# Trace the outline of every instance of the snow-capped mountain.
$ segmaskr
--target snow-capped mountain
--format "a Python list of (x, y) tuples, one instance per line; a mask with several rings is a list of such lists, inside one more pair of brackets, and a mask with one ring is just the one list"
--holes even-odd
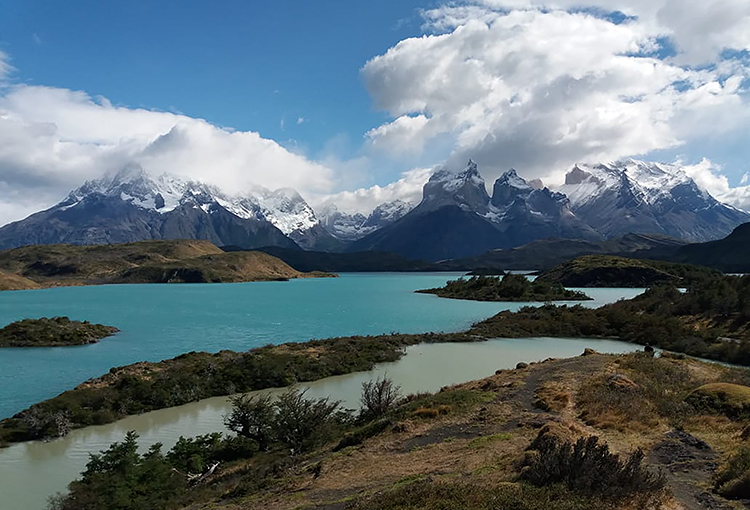
[(353, 241), (366, 236), (398, 220), (414, 208), (414, 204), (398, 199), (393, 201), (378, 205), (367, 217), (361, 213), (348, 214), (341, 211), (333, 204), (327, 204), (320, 208), (319, 215), (321, 223), (325, 229), (335, 237), (343, 241)]
[(488, 206), (490, 199), (486, 190), (485, 182), (479, 173), (475, 162), (470, 159), (465, 169), (458, 172), (447, 169), (441, 169), (433, 174), (423, 188), (423, 199), (415, 209), (414, 213), (424, 213), (436, 210), (446, 206), (456, 206), (465, 211), (485, 214), (489, 211)]
[(539, 238), (556, 237), (570, 237), (580, 239), (602, 239), (600, 235), (579, 219), (570, 209), (567, 198), (546, 188), (539, 189), (539, 182), (534, 187), (512, 170), (505, 173), (494, 183), (492, 199), (487, 193), (485, 183), (478, 170), (476, 163), (470, 160), (465, 168), (459, 171), (442, 169), (434, 173), (424, 187), (422, 200), (419, 205), (397, 222), (352, 244), (349, 251), (393, 251), (407, 257), (434, 260), (471, 256), (496, 248), (514, 247)]
[(69, 194), (63, 201), (51, 208), (0, 229), (0, 247), (10, 247), (28, 244), (68, 243), (87, 244), (126, 242), (145, 239), (190, 238), (208, 239), (219, 245), (235, 245), (247, 248), (270, 246), (297, 247), (290, 237), (304, 246), (329, 241), (330, 236), (323, 230), (310, 207), (294, 190), (284, 189), (273, 191), (261, 189), (249, 195), (231, 196), (213, 186), (167, 174), (151, 177), (137, 165), (130, 165), (117, 173), (99, 180), (89, 181)]
[(579, 164), (567, 173), (565, 183), (557, 189), (569, 198), (572, 211), (599, 232), (609, 238), (632, 232), (664, 234), (689, 241), (705, 241), (726, 236), (739, 224), (750, 220), (749, 214), (720, 202), (698, 186), (679, 166), (627, 159), (613, 163), (590, 165)]
[(591, 240), (601, 240), (602, 236), (581, 219), (571, 210), (569, 200), (564, 194), (552, 191), (546, 187), (533, 186), (517, 174), (516, 170), (510, 169), (494, 182), (492, 198), (489, 205), (489, 211), (484, 216), (506, 234), (507, 241), (513, 245), (523, 244), (537, 239), (554, 237)]

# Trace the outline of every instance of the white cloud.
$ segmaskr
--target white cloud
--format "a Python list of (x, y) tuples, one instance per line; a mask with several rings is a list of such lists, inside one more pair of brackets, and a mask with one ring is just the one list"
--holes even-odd
[(737, 187), (731, 187), (727, 178), (722, 173), (721, 167), (708, 159), (704, 158), (702, 161), (696, 164), (683, 166), (683, 168), (690, 177), (695, 181), (698, 186), (707, 191), (713, 196), (719, 200), (726, 203), (745, 210), (750, 211), (750, 186), (747, 185), (746, 173), (741, 182), (742, 185)]
[(750, 180), (750, 173), (745, 173), (742, 177), (740, 183), (742, 185), (748, 184), (748, 183)]
[(272, 140), (264, 139), (257, 133), (224, 129), (203, 120), (170, 113), (114, 106), (105, 99), (94, 99), (84, 93), (48, 87), (16, 86), (6, 90), (0, 97), (0, 190), (6, 190), (0, 194), (0, 224), (23, 217), (29, 213), (51, 205), (87, 179), (98, 178), (131, 162), (137, 162), (152, 174), (167, 172), (213, 183), (230, 191), (239, 191), (257, 185), (273, 188), (290, 186), (304, 193), (327, 193), (334, 187), (335, 177), (329, 168), (288, 151)]
[[(611, 160), (677, 147), (699, 137), (713, 137), (729, 131), (750, 128), (750, 107), (741, 84), (750, 74), (741, 59), (719, 61), (719, 55), (725, 48), (750, 48), (750, 30), (743, 29), (750, 20), (747, 1), (732, 0), (696, 7), (672, 0), (591, 0), (583, 5), (600, 9), (597, 13), (580, 10), (581, 1), (489, 0), (461, 5), (451, 4), (424, 12), (428, 35), (402, 40), (384, 54), (369, 60), (361, 72), (376, 105), (395, 119), (371, 130), (367, 136), (372, 148), (398, 156), (406, 152), (433, 148), (429, 143), (438, 139), (454, 147), (448, 165), (459, 166), (471, 155), (491, 180), (509, 167), (516, 167), (527, 177), (555, 178), (577, 161)], [(664, 37), (672, 37), (680, 53), (673, 59), (658, 55)], [(617, 24), (600, 13), (618, 9), (639, 18)], [(692, 37), (687, 28), (704, 18), (700, 37)], [(716, 65), (703, 68), (685, 67), (684, 62), (708, 62)], [(711, 14), (710, 7), (723, 13), (725, 9), (731, 16)], [(677, 5), (685, 12), (674, 14)]]
[(14, 69), (13, 68), (10, 63), (10, 59), (8, 55), (0, 49), (0, 84), (9, 76)]
[(422, 199), (422, 189), (435, 168), (416, 168), (403, 173), (400, 179), (385, 186), (376, 185), (368, 188), (360, 188), (353, 191), (345, 191), (325, 196), (318, 197), (313, 206), (317, 208), (329, 203), (335, 204), (340, 211), (351, 214), (359, 212), (367, 215), (380, 204), (398, 199), (417, 204)]
[(297, 122), (296, 120), (297, 125), (303, 124), (307, 120), (303, 117), (302, 116), (298, 117)]
[(684, 0), (480, 0), (473, 4), (458, 6), (451, 4), (425, 12), (431, 28), (444, 30), (462, 24), (469, 18), (475, 19), (479, 16), (489, 17), (492, 10), (513, 10), (526, 9), (543, 10), (558, 9), (567, 10), (584, 8), (597, 10), (602, 14), (619, 12), (632, 17), (652, 34), (670, 38), (679, 53), (674, 60), (683, 64), (698, 65), (714, 62), (724, 49), (750, 50), (750, 4), (745, 0), (707, 0), (703, 2), (688, 2)]

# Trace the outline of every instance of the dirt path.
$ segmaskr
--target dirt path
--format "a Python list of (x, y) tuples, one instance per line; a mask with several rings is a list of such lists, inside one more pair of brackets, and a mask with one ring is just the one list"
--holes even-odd
[(710, 493), (705, 486), (718, 466), (718, 455), (703, 441), (683, 431), (673, 430), (665, 435), (664, 439), (655, 446), (647, 456), (650, 463), (663, 469), (670, 488), (675, 498), (683, 505), (686, 510), (731, 510), (733, 507), (723, 502), (718, 498)]

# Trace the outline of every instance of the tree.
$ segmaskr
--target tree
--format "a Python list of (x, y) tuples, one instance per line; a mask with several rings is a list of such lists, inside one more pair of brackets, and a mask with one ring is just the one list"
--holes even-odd
[(363, 420), (373, 420), (382, 417), (390, 411), (401, 398), (400, 387), (394, 383), (394, 381), (386, 376), (382, 376), (374, 380), (367, 381), (362, 383), (362, 391), (360, 399), (361, 404), (360, 417)]
[(247, 395), (240, 395), (229, 398), (233, 408), (230, 413), (224, 416), (224, 422), (228, 429), (242, 436), (256, 441), (260, 451), (266, 451), (274, 438), (275, 407), (269, 394), (255, 396)]
[(340, 409), (340, 401), (333, 401), (328, 398), (314, 399), (305, 398), (306, 390), (290, 389), (279, 397), (276, 403), (275, 429), (278, 439), (289, 446), (294, 455), (313, 447), (327, 438), (326, 434), (330, 428), (337, 420)]

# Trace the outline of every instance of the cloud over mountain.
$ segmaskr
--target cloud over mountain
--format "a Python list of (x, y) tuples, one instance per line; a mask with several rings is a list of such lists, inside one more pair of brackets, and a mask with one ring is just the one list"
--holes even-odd
[(0, 97), (0, 223), (19, 218), (61, 199), (68, 190), (88, 179), (94, 179), (118, 170), (129, 163), (138, 163), (153, 174), (167, 172), (212, 183), (234, 191), (258, 185), (274, 188), (292, 186), (303, 192), (330, 192), (334, 176), (328, 168), (291, 152), (254, 132), (226, 129), (203, 120), (173, 113), (115, 106), (103, 98), (94, 98), (83, 92), (48, 87), (20, 85), (8, 88)]
[(370, 60), (362, 69), (363, 78), (377, 106), (391, 114), (393, 120), (371, 130), (367, 136), (373, 148), (398, 153), (406, 149), (430, 151), (436, 143), (453, 145), (452, 167), (474, 157), (492, 179), (511, 166), (521, 169), (525, 177), (559, 176), (576, 161), (605, 161), (679, 146), (696, 138), (750, 127), (750, 111), (745, 86), (750, 72), (747, 58), (741, 52), (750, 48), (750, 5), (740, 0), (698, 5), (670, 0), (593, 0), (585, 3), (562, 0), (487, 0), (463, 4), (449, 4), (424, 12), (426, 35), (402, 40), (385, 53)]

